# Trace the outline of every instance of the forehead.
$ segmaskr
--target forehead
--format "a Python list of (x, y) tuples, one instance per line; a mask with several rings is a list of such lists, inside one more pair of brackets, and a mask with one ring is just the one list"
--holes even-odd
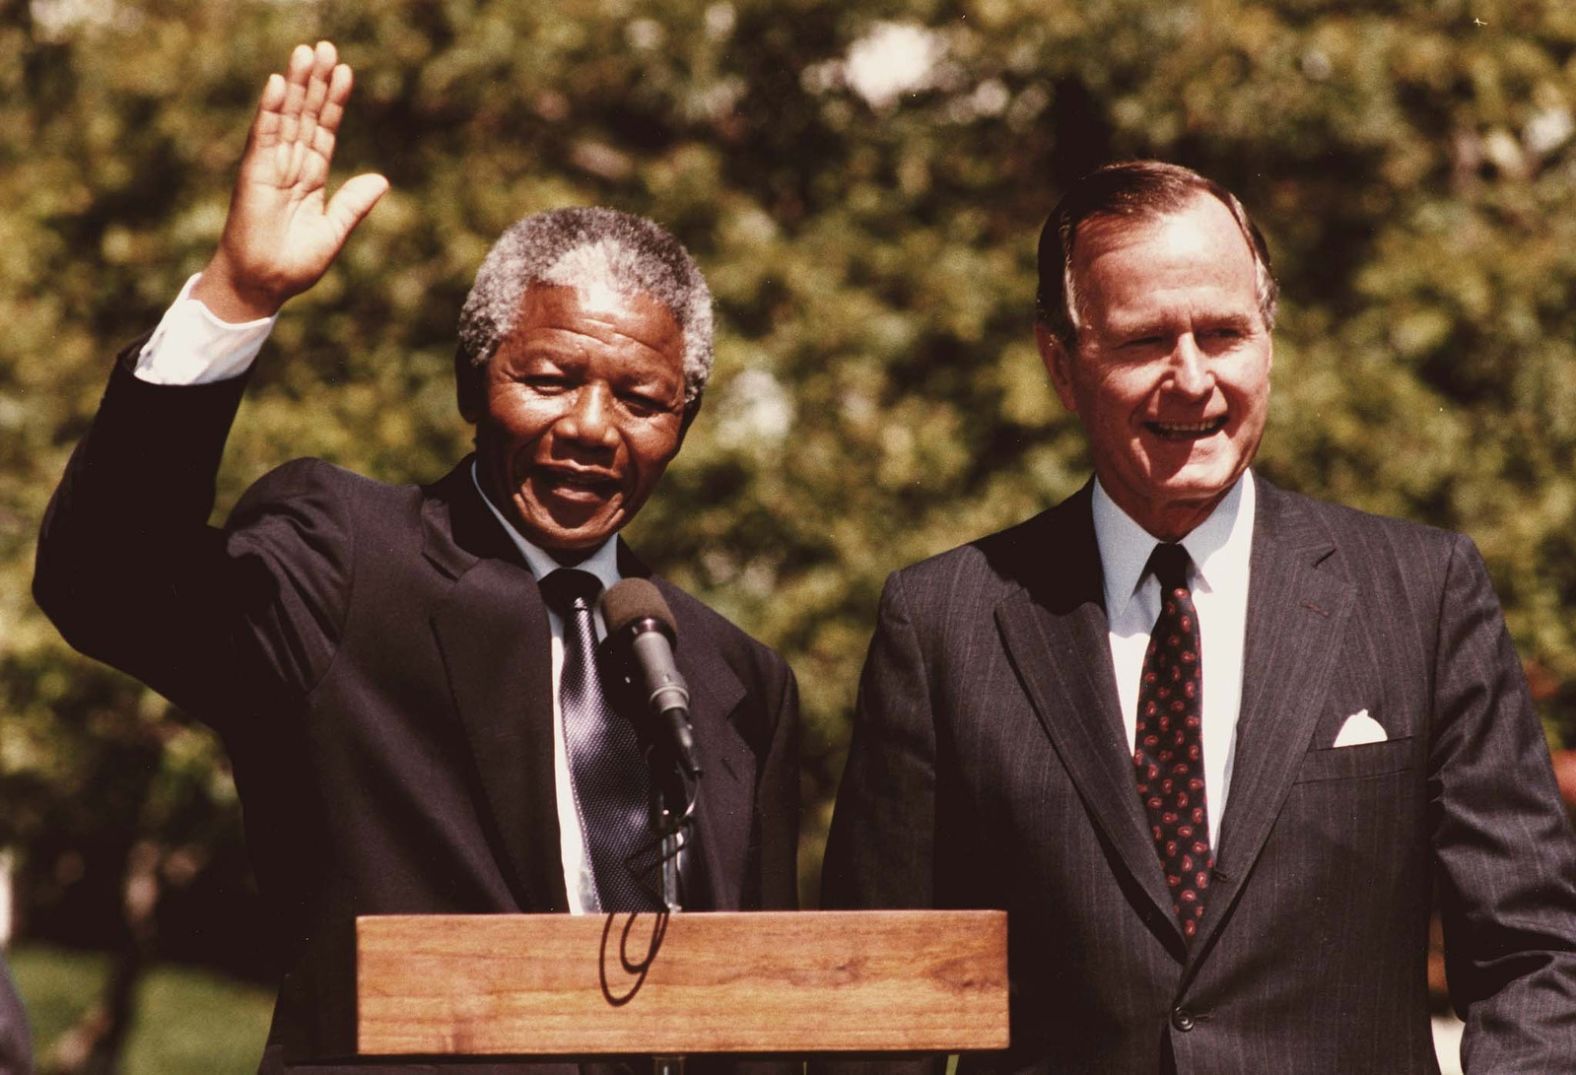
[(522, 297), (513, 328), (500, 346), (500, 352), (547, 350), (563, 355), (613, 352), (671, 366), (675, 372), (682, 371), (683, 330), (665, 305), (645, 291), (626, 292), (599, 284), (577, 287), (536, 283), (528, 287)]
[(1229, 209), (1215, 197), (1201, 193), (1176, 211), (1135, 217), (1095, 216), (1079, 226), (1071, 266), (1081, 316), (1094, 324), (1113, 319), (1152, 314), (1174, 307), (1205, 308), (1227, 315), (1258, 311), (1257, 268), (1248, 240)]

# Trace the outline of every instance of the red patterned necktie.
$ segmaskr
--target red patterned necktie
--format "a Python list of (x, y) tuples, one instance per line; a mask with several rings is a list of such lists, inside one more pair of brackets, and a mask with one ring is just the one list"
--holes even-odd
[(1201, 738), (1202, 688), (1201, 638), (1194, 604), (1187, 582), (1188, 554), (1180, 544), (1157, 544), (1145, 569), (1154, 574), (1161, 588), (1161, 606), (1146, 653), (1138, 697), (1137, 735), (1133, 757), (1139, 794), (1143, 802), (1178, 920), (1187, 939), (1193, 938), (1203, 917), (1213, 858), (1210, 843)]

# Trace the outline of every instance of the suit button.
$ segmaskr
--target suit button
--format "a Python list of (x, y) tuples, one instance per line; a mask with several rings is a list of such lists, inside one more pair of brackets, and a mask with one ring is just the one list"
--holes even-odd
[(1176, 1030), (1183, 1032), (1191, 1031), (1195, 1026), (1195, 1017), (1185, 1009), (1178, 1007), (1171, 1014), (1171, 1023)]

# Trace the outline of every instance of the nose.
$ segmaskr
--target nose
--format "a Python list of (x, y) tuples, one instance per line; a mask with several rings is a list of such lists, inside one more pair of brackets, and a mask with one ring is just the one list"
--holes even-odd
[(610, 389), (603, 383), (584, 384), (575, 393), (570, 407), (557, 424), (556, 433), (558, 437), (590, 447), (609, 448), (616, 446), (617, 434), (611, 411), (612, 402)]
[(1173, 359), (1173, 383), (1176, 391), (1185, 396), (1196, 398), (1208, 395), (1212, 387), (1212, 376), (1207, 366), (1207, 359), (1189, 332), (1179, 337)]

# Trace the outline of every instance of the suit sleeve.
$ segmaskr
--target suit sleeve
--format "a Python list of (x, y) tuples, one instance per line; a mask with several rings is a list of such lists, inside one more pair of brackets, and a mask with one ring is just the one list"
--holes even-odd
[(340, 507), (326, 464), (303, 462), (286, 466), (252, 487), (224, 529), (209, 526), (216, 474), (229, 428), (244, 389), (244, 378), (185, 388), (147, 384), (129, 372), (140, 341), (121, 354), (94, 422), (73, 456), (47, 511), (37, 550), (34, 597), (73, 646), (138, 678), (190, 712), (216, 725), (266, 711), (310, 688), (331, 659), (343, 616), (353, 550), (347, 513)]
[(1553, 777), (1546, 741), (1481, 558), (1468, 539), (1459, 538), (1452, 552), (1443, 593), (1436, 659), (1435, 732), (1430, 761), (1430, 806), (1452, 1001), (1466, 1022), (1463, 1057), (1467, 1072), (1568, 1070), (1576, 1051), (1576, 847)]
[[(861, 677), (849, 755), (838, 794), (823, 867), (822, 906), (827, 909), (927, 909), (936, 906), (936, 736), (927, 671), (900, 574), (888, 578), (881, 600), (878, 622)], [(945, 1056), (927, 1058), (826, 1060), (811, 1066), (812, 1075), (937, 1075), (945, 1067)]]
[(799, 718), (797, 686), (792, 670), (780, 662), (780, 690), (775, 706), (774, 729), (768, 752), (761, 766), (756, 795), (761, 852), (759, 905), (761, 910), (794, 910), (798, 908), (799, 749), (798, 744)]
[(935, 906), (936, 738), (927, 671), (900, 575), (892, 575), (883, 591), (876, 630), (860, 680), (851, 747), (838, 795), (824, 863), (822, 902), (826, 908), (927, 908)]

